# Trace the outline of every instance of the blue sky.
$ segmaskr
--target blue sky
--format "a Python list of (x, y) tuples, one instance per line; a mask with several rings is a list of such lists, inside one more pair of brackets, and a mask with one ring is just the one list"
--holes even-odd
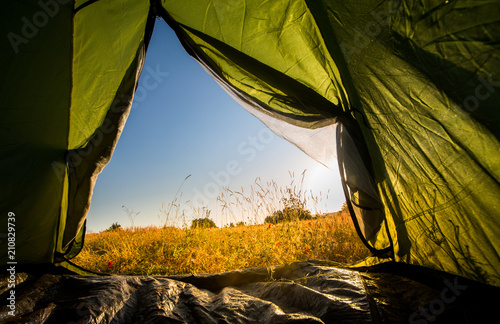
[[(160, 225), (162, 220), (158, 216), (163, 204), (168, 205), (173, 199), (182, 184), (177, 200), (192, 218), (196, 215), (191, 212), (203, 199), (212, 211), (211, 216), (219, 226), (224, 220), (219, 214), (220, 207), (213, 198), (224, 184), (233, 190), (248, 190), (258, 176), (264, 182), (273, 180), (281, 186), (289, 185), (291, 181), (289, 172), (293, 172), (297, 182), (303, 170), (307, 170), (303, 190), (312, 190), (314, 195), (322, 197), (322, 201), (317, 207), (323, 212), (338, 210), (344, 201), (338, 173), (329, 170), (309, 157), (293, 145), (270, 132), (265, 125), (238, 105), (203, 69), (199, 64), (186, 53), (167, 24), (160, 20), (156, 24), (137, 91), (129, 118), (110, 162), (99, 176), (95, 187), (87, 223), (87, 229), (94, 232), (104, 230), (116, 221), (124, 227), (130, 226), (131, 222), (123, 206), (138, 214), (134, 219), (134, 226)], [(183, 183), (187, 175), (191, 176)]]

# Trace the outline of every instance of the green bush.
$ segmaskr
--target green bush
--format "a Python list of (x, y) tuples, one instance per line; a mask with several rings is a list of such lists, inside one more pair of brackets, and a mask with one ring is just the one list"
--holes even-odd
[(105, 230), (107, 232), (116, 230), (121, 229), (121, 225), (118, 223), (116, 222), (112, 224), (109, 228)]
[(306, 204), (305, 199), (301, 197), (301, 192), (296, 193), (296, 192), (289, 189), (287, 192), (287, 197), (283, 197), (281, 200), (285, 207), (281, 210), (276, 211), (271, 215), (265, 218), (265, 223), (276, 224), (281, 222), (285, 222), (301, 220), (309, 220), (313, 218), (310, 211), (305, 208)]
[(212, 219), (208, 218), (197, 218), (199, 219), (195, 219), (192, 221), (191, 228), (210, 228), (217, 227), (215, 223)]
[(277, 224), (277, 223), (293, 221), (302, 220), (309, 220), (313, 218), (310, 211), (303, 208), (293, 207), (286, 207), (282, 210), (276, 211), (271, 215), (265, 218), (265, 223)]

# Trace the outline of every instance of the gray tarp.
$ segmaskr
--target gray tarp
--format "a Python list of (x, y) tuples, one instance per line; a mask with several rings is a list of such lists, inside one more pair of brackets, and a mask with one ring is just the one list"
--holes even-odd
[[(18, 283), (16, 287), (16, 317), (8, 316), (8, 308), (2, 304), (0, 322), (33, 323), (286, 323), (384, 323), (472, 322), (480, 321), (493, 313), (491, 293), (498, 292), (498, 288), (483, 286), (460, 277), (417, 271), (419, 278), (411, 278), (412, 271), (403, 268), (406, 277), (396, 273), (403, 271), (393, 265), (390, 274), (385, 271), (365, 272), (336, 267), (328, 263), (315, 261), (305, 261), (274, 268), (248, 269), (217, 274), (167, 277), (159, 276), (87, 276), (17, 273)], [(1, 297), (4, 302), (9, 294), (7, 275), (1, 278)]]

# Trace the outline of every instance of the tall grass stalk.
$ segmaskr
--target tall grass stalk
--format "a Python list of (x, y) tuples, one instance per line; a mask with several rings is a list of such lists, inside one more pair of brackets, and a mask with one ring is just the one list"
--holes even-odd
[(242, 268), (272, 266), (306, 259), (329, 260), (348, 264), (368, 256), (368, 252), (359, 239), (348, 216), (344, 212), (316, 218), (312, 220), (282, 223), (275, 225), (263, 224), (221, 228), (208, 228), (182, 229), (174, 227), (153, 227), (119, 230), (87, 235), (84, 248), (74, 261), (81, 266), (95, 272), (119, 274), (148, 275), (168, 275), (222, 272)]
[[(303, 191), (304, 171), (299, 181), (295, 181), (295, 175), (290, 172), (291, 184), (283, 188), (274, 181), (264, 182), (258, 177), (247, 192), (243, 188), (234, 191), (225, 186), (217, 200), (220, 207), (215, 217), (220, 220), (220, 228), (190, 228), (192, 219), (212, 216), (207, 206), (191, 207), (191, 219), (187, 216), (188, 210), (181, 203), (182, 193), (177, 192), (173, 200), (167, 205), (163, 204), (158, 216), (162, 225), (155, 227), (138, 228), (134, 227), (90, 234), (86, 235), (86, 243), (82, 251), (74, 260), (78, 264), (90, 270), (103, 273), (147, 275), (168, 275), (221, 272), (243, 268), (269, 266), (307, 259), (329, 260), (344, 263), (349, 263), (365, 258), (370, 254), (361, 242), (346, 211), (321, 215), (316, 207), (322, 199), (309, 192)], [(309, 203), (315, 207), (316, 217), (310, 220), (299, 220), (272, 225), (263, 223), (264, 219), (275, 212), (291, 205), (302, 208)]]

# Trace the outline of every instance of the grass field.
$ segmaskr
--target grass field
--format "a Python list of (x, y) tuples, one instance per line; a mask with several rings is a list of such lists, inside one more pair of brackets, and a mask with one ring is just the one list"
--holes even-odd
[(80, 266), (98, 273), (139, 275), (171, 275), (209, 273), (220, 272), (244, 268), (270, 266), (308, 259), (327, 260), (349, 263), (365, 258), (369, 255), (368, 250), (364, 247), (356, 233), (349, 216), (345, 213), (340, 212), (309, 220), (295, 221), (276, 224), (245, 225), (221, 228), (197, 228), (157, 227), (120, 229), (86, 235), (84, 248), (73, 261)]

